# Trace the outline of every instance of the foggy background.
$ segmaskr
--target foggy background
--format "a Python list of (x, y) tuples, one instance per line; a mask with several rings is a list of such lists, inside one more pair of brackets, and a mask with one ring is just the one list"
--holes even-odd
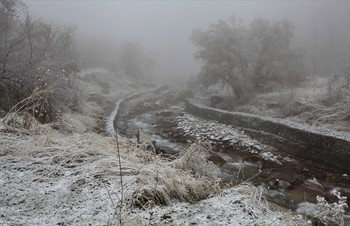
[[(193, 29), (205, 29), (219, 19), (226, 19), (232, 15), (242, 19), (245, 24), (249, 24), (254, 18), (261, 18), (273, 20), (287, 19), (295, 25), (295, 38), (292, 46), (304, 48), (305, 56), (311, 74), (327, 76), (335, 71), (339, 64), (343, 64), (344, 56), (350, 54), (350, 1), (67, 1), (40, 1), (28, 0), (24, 2), (28, 5), (31, 14), (37, 18), (41, 18), (54, 24), (62, 24), (73, 25), (77, 26), (76, 35), (82, 49), (97, 45), (100, 49), (93, 52), (99, 52), (101, 57), (105, 57), (108, 62), (114, 56), (110, 51), (117, 42), (128, 40), (139, 43), (143, 46), (146, 53), (153, 58), (155, 65), (154, 73), (159, 76), (172, 77), (186, 76), (197, 73), (200, 65), (193, 58), (194, 49), (189, 39)], [(84, 58), (90, 53), (78, 50)]]

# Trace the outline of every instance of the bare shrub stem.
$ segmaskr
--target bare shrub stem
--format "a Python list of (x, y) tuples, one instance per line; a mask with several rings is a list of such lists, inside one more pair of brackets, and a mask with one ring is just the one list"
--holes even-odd
[(122, 212), (124, 196), (123, 183), (123, 178), (121, 162), (120, 150), (119, 146), (118, 131), (117, 126), (115, 129), (116, 133), (116, 137), (117, 149), (118, 160), (120, 175), (120, 183), (121, 195), (119, 209), (119, 224), (122, 225)]

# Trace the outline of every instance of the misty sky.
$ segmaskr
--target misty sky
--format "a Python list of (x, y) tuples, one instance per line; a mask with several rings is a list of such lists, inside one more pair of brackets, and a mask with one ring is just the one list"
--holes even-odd
[[(185, 75), (197, 73), (198, 65), (193, 58), (194, 50), (190, 42), (189, 38), (194, 28), (205, 28), (219, 19), (225, 19), (234, 14), (248, 23), (254, 18), (283, 19), (290, 19), (296, 26), (297, 30), (307, 29), (310, 15), (314, 17), (323, 16), (317, 10), (327, 2), (315, 1), (252, 1), (166, 1), (108, 1), (104, 0), (98, 1), (71, 1), (67, 0), (63, 1), (53, 0), (47, 1), (29, 0), (25, 2), (34, 16), (53, 23), (76, 25), (78, 36), (87, 36), (106, 37), (111, 40), (131, 40), (140, 42), (156, 61), (158, 73), (169, 75)], [(328, 3), (343, 5), (350, 8), (350, 4), (345, 4), (345, 1), (329, 1)], [(303, 36), (297, 35), (297, 39)]]

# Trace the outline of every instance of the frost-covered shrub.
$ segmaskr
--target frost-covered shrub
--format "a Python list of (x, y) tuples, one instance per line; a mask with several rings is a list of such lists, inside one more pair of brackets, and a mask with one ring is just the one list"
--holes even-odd
[(338, 201), (333, 203), (328, 203), (325, 199), (324, 197), (316, 196), (317, 204), (314, 204), (307, 202), (302, 203), (298, 205), (298, 207), (297, 212), (303, 214), (308, 214), (307, 215), (317, 219), (323, 223), (327, 225), (344, 225), (344, 215), (345, 209), (349, 207), (348, 206), (346, 202), (347, 201), (347, 197), (345, 196), (341, 196), (340, 193), (335, 190), (331, 190), (331, 194), (337, 197)]
[(0, 63), (1, 67), (0, 72), (0, 110), (7, 112), (11, 111), (20, 112), (26, 112), (36, 117), (39, 121), (43, 123), (55, 121), (59, 118), (57, 116), (62, 110), (60, 106), (75, 107), (75, 93), (69, 80), (69, 75), (74, 74), (78, 69), (75, 62), (76, 58), (73, 46), (73, 38), (74, 28), (70, 27), (56, 27), (48, 24), (41, 20), (37, 20), (28, 15), (26, 6), (19, 0), (0, 1)]
[(344, 222), (343, 215), (345, 211), (344, 209), (348, 207), (346, 201), (347, 201), (347, 197), (345, 196), (341, 196), (340, 193), (335, 190), (334, 190), (330, 193), (338, 198), (338, 202), (333, 202), (335, 203), (330, 204), (326, 201), (324, 197), (317, 196), (317, 203), (318, 211), (317, 213), (321, 221), (330, 222), (334, 222), (344, 226)]

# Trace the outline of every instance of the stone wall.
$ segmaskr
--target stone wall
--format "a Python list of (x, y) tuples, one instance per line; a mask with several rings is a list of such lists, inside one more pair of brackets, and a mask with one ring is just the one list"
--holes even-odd
[(266, 117), (261, 117), (251, 114), (226, 111), (205, 106), (191, 99), (187, 99), (186, 104), (186, 110), (195, 115), (217, 121), (221, 123), (230, 124), (241, 128), (249, 135), (263, 143), (276, 147), (278, 150), (309, 161), (321, 166), (326, 166), (344, 173), (350, 174), (350, 134), (295, 123), (285, 120)]

